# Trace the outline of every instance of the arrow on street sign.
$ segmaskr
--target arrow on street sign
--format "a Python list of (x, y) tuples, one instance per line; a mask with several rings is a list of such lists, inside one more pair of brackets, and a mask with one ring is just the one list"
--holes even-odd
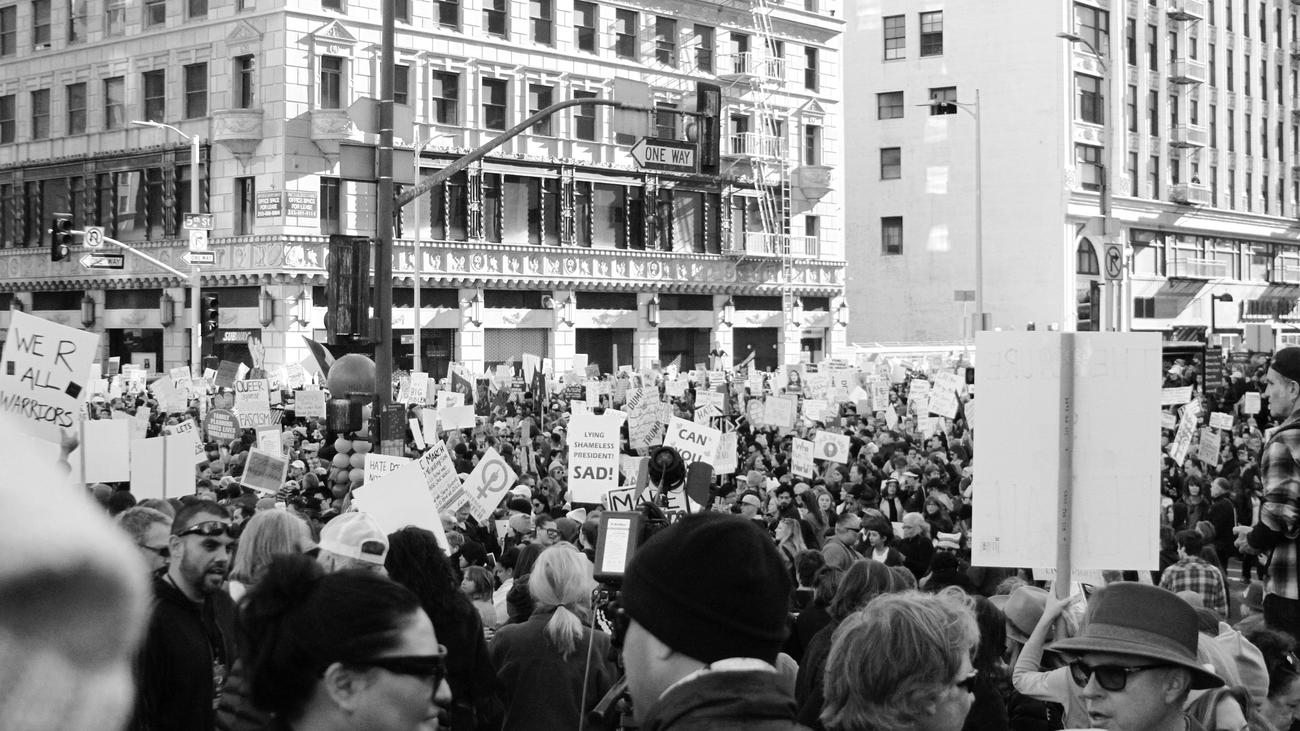
[(215, 264), (215, 252), (209, 251), (204, 252), (188, 251), (180, 257), (187, 264), (192, 266), (203, 265), (210, 265)]
[(630, 149), (631, 157), (643, 168), (687, 172), (697, 170), (697, 149), (695, 144), (673, 140), (642, 138)]
[(119, 270), (124, 269), (124, 263), (125, 257), (121, 254), (102, 254), (88, 253), (79, 260), (81, 265), (86, 268), (97, 269), (108, 269)]

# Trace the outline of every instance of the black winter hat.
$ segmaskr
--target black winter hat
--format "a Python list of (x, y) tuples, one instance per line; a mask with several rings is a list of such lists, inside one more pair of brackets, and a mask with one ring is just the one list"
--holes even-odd
[(713, 512), (689, 515), (658, 534), (636, 552), (625, 575), (622, 594), (625, 612), (659, 640), (675, 650), (707, 664), (730, 657), (751, 657), (774, 663), (788, 633), (787, 609), (791, 588), (789, 578), (773, 541), (750, 519)]
[(1273, 356), (1271, 368), (1283, 376), (1295, 381), (1300, 381), (1300, 347), (1290, 346), (1277, 351)]

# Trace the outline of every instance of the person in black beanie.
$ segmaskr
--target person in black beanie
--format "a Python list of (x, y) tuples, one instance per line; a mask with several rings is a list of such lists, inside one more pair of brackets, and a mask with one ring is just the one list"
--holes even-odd
[(745, 729), (805, 729), (795, 721), (797, 709), (793, 697), (773, 665), (788, 633), (787, 608), (791, 587), (780, 556), (769, 536), (751, 520), (719, 513), (700, 513), (687, 516), (649, 540), (632, 558), (623, 582), (623, 605), (630, 622), (622, 652), (635, 715), (644, 731), (661, 731), (674, 728)]

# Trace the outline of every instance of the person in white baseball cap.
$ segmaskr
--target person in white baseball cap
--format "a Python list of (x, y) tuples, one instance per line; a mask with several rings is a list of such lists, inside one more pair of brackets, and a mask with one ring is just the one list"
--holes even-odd
[(386, 575), (384, 564), (389, 548), (387, 535), (370, 514), (362, 512), (348, 512), (335, 517), (323, 527), (319, 544), (318, 561), (329, 571), (359, 568)]

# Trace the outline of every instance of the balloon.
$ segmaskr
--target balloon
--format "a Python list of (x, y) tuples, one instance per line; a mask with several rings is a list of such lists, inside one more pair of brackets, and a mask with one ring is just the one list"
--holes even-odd
[(350, 453), (352, 450), (352, 444), (349, 440), (339, 437), (334, 444), (335, 451), (339, 453)]
[(365, 455), (360, 453), (356, 453), (351, 455), (349, 462), (352, 468), (364, 468)]
[(349, 477), (349, 471), (344, 469), (338, 469), (331, 474), (331, 481), (337, 484), (347, 484)]
[(357, 439), (352, 441), (352, 447), (355, 452), (363, 455), (370, 452), (372, 450), (372, 446), (369, 441)]
[(336, 498), (341, 498), (347, 493), (348, 487), (344, 484), (335, 484), (332, 489), (332, 495)]
[(331, 365), (327, 379), (327, 386), (333, 398), (352, 398), (367, 402), (374, 398), (376, 369), (375, 362), (365, 355), (353, 353), (340, 357)]
[(364, 483), (364, 469), (360, 468), (353, 468), (349, 474), (349, 478), (352, 484), (356, 485)]
[(350, 458), (348, 454), (344, 453), (340, 453), (333, 456), (331, 463), (333, 467), (340, 468), (345, 468), (350, 466)]

